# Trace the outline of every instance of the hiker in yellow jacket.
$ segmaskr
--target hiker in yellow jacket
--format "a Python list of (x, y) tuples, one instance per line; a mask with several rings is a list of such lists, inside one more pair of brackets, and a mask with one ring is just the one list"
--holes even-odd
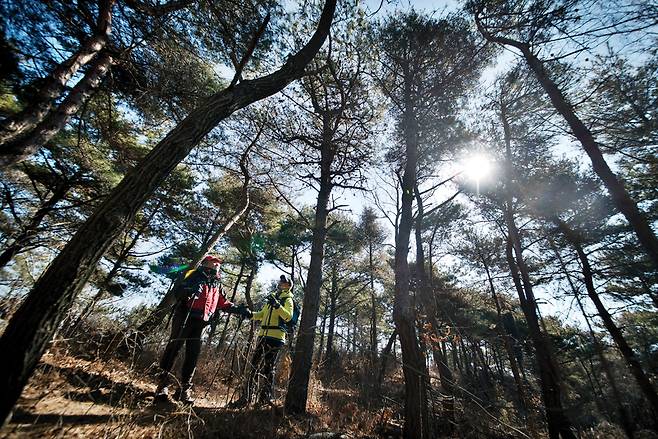
[(276, 293), (268, 296), (267, 301), (260, 311), (253, 313), (252, 320), (260, 320), (260, 327), (258, 343), (251, 361), (251, 367), (246, 387), (238, 400), (230, 405), (234, 408), (244, 407), (250, 403), (256, 389), (258, 376), (262, 376), (265, 382), (261, 385), (258, 394), (258, 404), (271, 404), (273, 383), (277, 356), (286, 339), (287, 328), (285, 323), (290, 322), (293, 317), (294, 309), (291, 291), (292, 284), (283, 274), (279, 281)]

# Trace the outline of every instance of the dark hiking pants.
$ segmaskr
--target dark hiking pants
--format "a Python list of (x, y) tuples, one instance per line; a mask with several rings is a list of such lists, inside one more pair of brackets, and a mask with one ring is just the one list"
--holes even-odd
[(182, 386), (191, 386), (193, 377), (201, 348), (201, 335), (206, 324), (203, 320), (189, 316), (187, 310), (178, 308), (174, 313), (172, 320), (172, 325), (170, 338), (160, 363), (160, 366), (163, 372), (163, 378), (166, 379), (171, 371), (179, 351), (185, 342), (185, 356), (182, 368), (181, 382)]
[(251, 360), (251, 367), (247, 384), (247, 390), (246, 395), (249, 401), (256, 390), (255, 387), (257, 385), (258, 377), (262, 377), (264, 381), (261, 385), (259, 393), (259, 400), (266, 400), (272, 397), (272, 392), (277, 356), (283, 344), (279, 341), (261, 337), (258, 341), (254, 354)]

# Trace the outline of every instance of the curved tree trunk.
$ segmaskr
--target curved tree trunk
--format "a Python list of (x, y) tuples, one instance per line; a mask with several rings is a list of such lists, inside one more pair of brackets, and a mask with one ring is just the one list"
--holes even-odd
[(130, 238), (130, 242), (126, 243), (124, 239), (122, 248), (108, 273), (98, 291), (92, 298), (80, 314), (75, 323), (66, 332), (73, 335), (84, 319), (86, 319), (92, 312), (97, 304), (102, 298), (107, 288), (119, 272), (121, 267), (144, 234), (157, 213), (158, 213), (163, 203), (159, 202), (149, 215), (135, 231), (135, 235)]
[[(595, 350), (612, 391), (614, 400), (622, 427), (630, 439), (634, 438), (634, 427), (630, 417), (627, 411), (623, 405), (620, 391), (612, 372), (612, 368), (608, 360), (605, 356), (603, 347), (597, 337), (590, 323), (590, 318), (587, 314), (580, 297), (580, 294), (575, 285), (559, 251), (551, 238), (549, 242), (557, 257), (561, 268), (575, 297), (577, 304), (585, 321)], [(593, 390), (596, 395), (596, 390), (585, 366), (584, 363), (582, 365), (586, 372), (591, 383)]]
[(108, 72), (113, 61), (109, 53), (105, 52), (98, 55), (84, 76), (73, 88), (56, 110), (52, 111), (31, 130), (24, 135), (15, 137), (10, 141), (4, 144), (1, 149), (0, 160), (0, 166), (11, 165), (26, 159), (59, 133), (70, 119), (83, 105), (102, 81)]
[[(523, 258), (521, 238), (515, 223), (513, 211), (513, 201), (510, 187), (513, 175), (513, 169), (511, 155), (511, 132), (504, 103), (500, 109), (499, 115), (504, 131), (505, 152), (506, 156), (505, 171), (506, 192), (503, 208), (504, 219), (508, 230), (508, 239), (506, 253), (508, 263), (519, 297), (522, 310), (528, 324), (529, 333), (535, 349), (537, 364), (540, 376), (540, 382), (550, 438), (576, 439), (571, 429), (571, 424), (562, 405), (562, 387), (560, 375), (546, 334), (542, 333), (539, 323), (536, 303), (528, 268)], [(512, 254), (513, 249), (516, 259)]]
[(637, 205), (625, 188), (623, 184), (609, 167), (592, 133), (578, 117), (572, 107), (556, 84), (549, 76), (542, 63), (531, 51), (527, 46), (521, 49), (528, 64), (549, 97), (553, 105), (566, 121), (571, 129), (573, 134), (579, 141), (592, 162), (593, 169), (603, 182), (617, 208), (624, 216), (634, 230), (638, 239), (653, 262), (654, 266), (658, 269), (658, 239), (646, 218), (640, 211)]
[(26, 133), (44, 120), (51, 110), (53, 104), (62, 94), (67, 82), (85, 65), (89, 62), (106, 46), (111, 29), (112, 7), (116, 0), (99, 0), (99, 15), (94, 35), (84, 42), (78, 51), (55, 68), (45, 81), (33, 103), (15, 116), (5, 119), (0, 125), (0, 165), (5, 166), (16, 161), (11, 158), (16, 154), (6, 157), (4, 156), (9, 153), (6, 149), (6, 144), (16, 138)]
[[(249, 366), (249, 360), (255, 333), (255, 329), (256, 323), (251, 320), (247, 340), (241, 358), (246, 360), (242, 371), (243, 375), (247, 370)], [(245, 285), (245, 299), (249, 308), (253, 310), (254, 306), (251, 294), (253, 283), (258, 271), (258, 264), (254, 264), (251, 268), (250, 274), (248, 276)]]
[(133, 169), (126, 176), (82, 226), (38, 280), (18, 311), (13, 316), (0, 340), (0, 350), (5, 356), (0, 372), (0, 422), (5, 423), (11, 410), (66, 313), (94, 270), (96, 265), (113, 241), (132, 221), (137, 212), (173, 170), (204, 137), (221, 121), (237, 110), (276, 93), (303, 74), (305, 68), (319, 50), (328, 35), (336, 4), (336, 0), (327, 0), (316, 31), (307, 44), (275, 72), (257, 79), (245, 81), (216, 93), (194, 110), (179, 124)]
[(605, 327), (611, 336), (622, 355), (631, 373), (650, 404), (654, 415), (654, 419), (658, 419), (658, 395), (649, 378), (645, 373), (640, 364), (635, 353), (624, 337), (620, 329), (616, 324), (600, 298), (594, 286), (593, 273), (589, 260), (582, 246), (582, 238), (579, 233), (570, 228), (568, 224), (556, 217), (554, 220), (568, 241), (574, 248), (581, 263), (581, 267), (588, 296), (592, 300)]
[(646, 218), (639, 209), (636, 203), (625, 188), (623, 184), (609, 167), (592, 133), (589, 129), (577, 115), (573, 107), (545, 68), (543, 63), (533, 52), (529, 44), (503, 37), (493, 35), (483, 27), (478, 14), (476, 14), (476, 23), (480, 31), (487, 40), (503, 45), (515, 47), (521, 52), (529, 67), (548, 96), (554, 107), (567, 123), (571, 130), (573, 135), (578, 139), (591, 161), (593, 169), (605, 185), (616, 207), (624, 216), (634, 230), (639, 241), (653, 262), (654, 266), (658, 268), (658, 238)]

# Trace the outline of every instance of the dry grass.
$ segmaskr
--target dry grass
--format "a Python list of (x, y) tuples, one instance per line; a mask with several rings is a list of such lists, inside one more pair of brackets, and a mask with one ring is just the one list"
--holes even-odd
[(351, 437), (379, 437), (378, 432), (392, 430), (383, 426), (396, 425), (396, 411), (373, 399), (364, 404), (364, 393), (352, 378), (337, 379), (330, 387), (323, 386), (314, 372), (311, 376), (308, 411), (304, 416), (285, 416), (283, 409), (283, 395), (290, 369), (290, 358), (286, 354), (281, 357), (277, 377), (277, 399), (273, 407), (230, 410), (224, 406), (239, 389), (244, 360), (210, 350), (203, 350), (196, 376), (197, 400), (193, 408), (176, 404), (154, 405), (155, 373), (154, 363), (159, 357), (162, 346), (157, 339), (139, 356), (106, 348), (112, 344), (110, 339), (92, 341), (79, 339), (59, 342), (46, 354), (19, 401), (12, 421), (0, 431), (0, 437), (15, 438), (69, 438), (73, 437), (150, 438), (262, 438), (297, 438), (320, 432), (339, 432)]

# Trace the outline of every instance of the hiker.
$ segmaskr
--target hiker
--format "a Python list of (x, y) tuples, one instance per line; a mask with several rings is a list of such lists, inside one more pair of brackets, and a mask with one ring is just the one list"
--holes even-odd
[(156, 400), (168, 400), (170, 373), (181, 346), (185, 343), (185, 356), (182, 368), (182, 375), (179, 398), (183, 402), (190, 403), (194, 401), (192, 395), (192, 381), (201, 347), (201, 336), (204, 328), (214, 319), (218, 317), (217, 308), (225, 312), (239, 314), (245, 317), (251, 316), (251, 312), (243, 305), (236, 305), (227, 300), (221, 288), (219, 271), (222, 260), (217, 256), (207, 255), (197, 269), (189, 270), (183, 273), (183, 279), (173, 293), (177, 300), (173, 313), (170, 339), (165, 350), (160, 363), (161, 373), (159, 377), (156, 392)]
[(249, 404), (254, 394), (258, 376), (262, 376), (265, 381), (260, 387), (258, 397), (258, 404), (271, 404), (276, 362), (281, 347), (285, 345), (287, 329), (286, 323), (291, 322), (294, 314), (293, 298), (291, 292), (292, 283), (282, 274), (279, 281), (276, 293), (268, 296), (264, 305), (260, 311), (253, 313), (252, 320), (260, 320), (259, 339), (250, 363), (251, 367), (247, 383), (240, 398), (229, 406), (233, 408), (241, 408)]

